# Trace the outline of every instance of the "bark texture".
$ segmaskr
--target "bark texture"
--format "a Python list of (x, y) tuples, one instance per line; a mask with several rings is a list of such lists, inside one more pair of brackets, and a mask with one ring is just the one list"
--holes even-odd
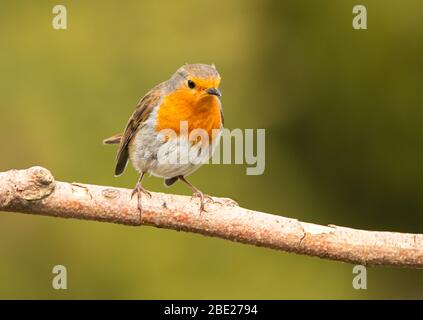
[(214, 198), (219, 203), (207, 203), (205, 212), (199, 213), (199, 201), (186, 196), (158, 193), (152, 193), (152, 198), (143, 197), (143, 205), (144, 211), (141, 220), (137, 205), (136, 196), (131, 200), (132, 190), (112, 187), (55, 181), (54, 177), (47, 169), (40, 167), (33, 167), (26, 170), (16, 170), (0, 173), (0, 211), (8, 211), (75, 219), (92, 220), (138, 226), (145, 225), (197, 233), (263, 247), (363, 265), (378, 265), (419, 268), (423, 267), (423, 235), (392, 232), (366, 231), (331, 225), (323, 226), (304, 222), (280, 216), (251, 210), (240, 207), (230, 199)]

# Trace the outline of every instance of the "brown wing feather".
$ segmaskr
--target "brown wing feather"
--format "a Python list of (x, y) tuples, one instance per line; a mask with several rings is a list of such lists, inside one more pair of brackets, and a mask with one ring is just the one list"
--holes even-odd
[(122, 133), (117, 133), (119, 134), (115, 134), (115, 135), (104, 140), (103, 139), (103, 144), (119, 144), (121, 140), (122, 136)]
[(158, 104), (161, 97), (161, 89), (164, 84), (160, 84), (154, 88), (143, 97), (138, 104), (134, 112), (130, 118), (120, 141), (119, 147), (116, 160), (115, 175), (117, 176), (122, 174), (126, 167), (128, 160), (129, 155), (128, 146), (132, 138), (133, 138), (139, 127), (148, 117), (153, 109)]

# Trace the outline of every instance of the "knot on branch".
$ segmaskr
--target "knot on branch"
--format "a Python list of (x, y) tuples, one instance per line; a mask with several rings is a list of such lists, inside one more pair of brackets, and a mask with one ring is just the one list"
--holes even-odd
[(55, 180), (53, 176), (50, 171), (42, 167), (36, 166), (30, 168), (27, 170), (13, 170), (9, 182), (11, 185), (12, 189), (15, 194), (15, 198), (26, 201), (38, 201), (43, 199), (52, 193), (55, 187)]

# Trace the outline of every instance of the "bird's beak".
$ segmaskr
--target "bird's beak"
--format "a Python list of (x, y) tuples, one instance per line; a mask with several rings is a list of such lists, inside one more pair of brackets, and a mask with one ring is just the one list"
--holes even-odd
[(219, 89), (215, 88), (210, 88), (206, 90), (207, 94), (212, 95), (214, 95), (220, 97), (221, 95), (221, 93)]

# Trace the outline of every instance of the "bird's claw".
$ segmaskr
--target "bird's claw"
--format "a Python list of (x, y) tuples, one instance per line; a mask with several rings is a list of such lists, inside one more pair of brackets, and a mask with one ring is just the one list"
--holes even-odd
[(137, 185), (133, 190), (131, 194), (131, 200), (135, 194), (139, 195), (140, 196), (139, 192), (140, 193), (143, 193), (149, 197), (150, 198), (152, 198), (152, 196), (151, 192), (150, 192), (144, 188), (140, 185)]
[(194, 192), (191, 198), (191, 200), (195, 198), (196, 197), (200, 198), (200, 213), (204, 211), (205, 212), (207, 212), (206, 208), (205, 210), (205, 205), (207, 202), (216, 203), (218, 202), (210, 196), (200, 191), (195, 191), (197, 192)]
[(141, 198), (142, 192), (150, 198), (152, 197), (151, 193), (140, 185), (141, 184), (137, 184), (131, 194), (131, 200), (136, 193), (137, 195), (137, 206), (138, 210), (140, 213), (140, 222), (142, 218), (142, 215), (143, 211)]

